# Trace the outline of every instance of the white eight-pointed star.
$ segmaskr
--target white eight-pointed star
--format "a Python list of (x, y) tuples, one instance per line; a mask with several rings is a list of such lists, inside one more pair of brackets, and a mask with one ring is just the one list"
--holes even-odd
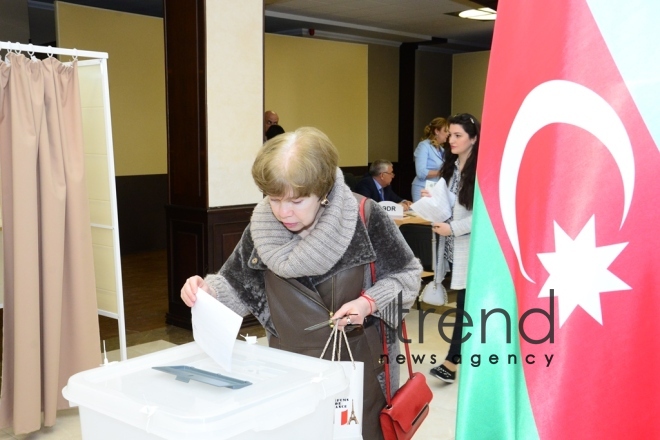
[(555, 252), (538, 254), (539, 259), (550, 275), (539, 293), (539, 297), (549, 297), (550, 289), (554, 289), (554, 295), (558, 297), (559, 315), (559, 325), (562, 326), (577, 306), (581, 307), (599, 323), (603, 325), (600, 297), (600, 293), (632, 289), (628, 285), (607, 269), (628, 243), (613, 244), (596, 248), (595, 231), (595, 216), (592, 216), (573, 241), (555, 221), (554, 223)]

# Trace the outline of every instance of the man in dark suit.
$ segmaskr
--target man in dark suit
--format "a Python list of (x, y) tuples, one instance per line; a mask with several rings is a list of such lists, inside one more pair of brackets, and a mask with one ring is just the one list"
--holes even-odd
[(369, 169), (369, 174), (365, 175), (356, 185), (355, 192), (378, 201), (390, 201), (401, 204), (406, 212), (412, 203), (397, 195), (392, 189), (390, 185), (394, 177), (393, 167), (392, 163), (386, 160), (379, 159), (373, 162)]

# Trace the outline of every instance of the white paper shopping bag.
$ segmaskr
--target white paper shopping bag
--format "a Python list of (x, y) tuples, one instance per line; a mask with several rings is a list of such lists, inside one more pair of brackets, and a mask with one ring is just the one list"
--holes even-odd
[(362, 439), (363, 392), (364, 366), (363, 362), (353, 362), (349, 361), (340, 363), (349, 382), (348, 393), (345, 397), (335, 398), (335, 407), (333, 439)]
[[(354, 440), (362, 440), (363, 391), (364, 377), (364, 362), (354, 362), (353, 357), (347, 337), (344, 331), (338, 329), (338, 325), (334, 327), (320, 357), (324, 358), (327, 349), (332, 341), (332, 352), (331, 361), (340, 363), (344, 371), (346, 377), (349, 383), (347, 390), (342, 396), (335, 399), (335, 405), (333, 431), (333, 439)], [(351, 360), (342, 362), (340, 356), (343, 341), (345, 343)]]

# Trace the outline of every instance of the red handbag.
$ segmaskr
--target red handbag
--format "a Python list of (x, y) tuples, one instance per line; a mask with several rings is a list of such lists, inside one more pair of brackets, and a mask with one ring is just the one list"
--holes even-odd
[[(385, 367), (387, 406), (381, 410), (380, 417), (381, 428), (385, 440), (396, 440), (411, 439), (429, 413), (429, 405), (433, 397), (433, 393), (426, 382), (425, 376), (421, 373), (413, 373), (410, 353), (408, 343), (404, 343), (409, 374), (409, 378), (403, 386), (402, 385), (392, 399), (391, 394), (389, 363), (389, 357), (384, 358), (387, 360)], [(381, 330), (383, 337), (383, 354), (388, 355), (384, 324), (381, 319)], [(408, 339), (404, 320), (401, 324), (404, 339)]]
[[(409, 378), (404, 385), (400, 387), (392, 399), (391, 394), (389, 360), (385, 323), (380, 319), (381, 332), (383, 345), (383, 352), (386, 361), (385, 366), (386, 396), (387, 406), (381, 410), (380, 415), (381, 428), (385, 440), (402, 440), (411, 439), (427, 416), (429, 412), (429, 405), (433, 397), (433, 393), (430, 389), (423, 374), (412, 372), (412, 363), (408, 343), (404, 342), (406, 354), (406, 358), (409, 374)], [(365, 205), (366, 197), (360, 200), (360, 216), (366, 225)], [(376, 282), (375, 262), (370, 263), (372, 283)], [(407, 332), (404, 319), (401, 323), (404, 340), (407, 340)]]

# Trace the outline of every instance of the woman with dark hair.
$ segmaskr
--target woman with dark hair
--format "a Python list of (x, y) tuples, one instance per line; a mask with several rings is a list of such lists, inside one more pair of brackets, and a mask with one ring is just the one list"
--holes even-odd
[[(242, 316), (252, 313), (266, 329), (269, 346), (319, 358), (331, 334), (333, 322), (341, 329), (349, 328), (346, 334), (354, 359), (364, 363), (364, 390), (362, 434), (365, 439), (383, 439), (378, 415), (387, 403), (383, 390), (384, 366), (379, 361), (382, 350), (380, 322), (385, 323), (390, 359), (397, 359), (399, 345), (396, 336), (399, 309), (410, 307), (418, 294), (421, 280), (421, 266), (388, 214), (373, 200), (366, 199), (366, 221), (362, 221), (359, 206), (364, 197), (355, 194), (345, 185), (342, 172), (338, 167), (338, 152), (328, 137), (317, 129), (305, 127), (271, 138), (259, 151), (252, 168), (253, 181), (266, 197), (255, 206), (250, 222), (234, 251), (217, 273), (190, 277), (180, 291), (185, 305), (194, 306), (198, 289), (202, 289)], [(398, 388), (398, 368), (390, 369), (393, 390)], [(328, 322), (325, 326), (309, 332), (304, 329), (321, 322)], [(371, 279), (370, 265), (375, 260), (376, 280)], [(343, 344), (341, 358), (349, 359), (348, 351)], [(334, 350), (327, 350), (324, 358), (329, 358)], [(393, 361), (389, 367), (398, 367)]]
[[(450, 269), (452, 273), (451, 288), (457, 290), (457, 314), (449, 351), (444, 363), (430, 371), (432, 375), (448, 383), (454, 382), (458, 363), (460, 362), (463, 318), (472, 217), (472, 213), (480, 132), (480, 123), (474, 116), (466, 113), (449, 117), (449, 143), (451, 152), (446, 155), (444, 164), (440, 176), (446, 181), (450, 192), (456, 196), (452, 211), (452, 217), (445, 222), (433, 224), (433, 231), (441, 236), (441, 244), (444, 240), (444, 257), (439, 266), (439, 278), (443, 277)], [(428, 191), (423, 191), (422, 195), (429, 196)]]
[(414, 155), (416, 177), (413, 180), (411, 189), (413, 203), (420, 199), (422, 190), (426, 187), (426, 180), (438, 182), (440, 177), (440, 170), (443, 164), (445, 155), (445, 151), (444, 147), (448, 136), (448, 130), (447, 119), (440, 117), (435, 117), (429, 124), (425, 126), (424, 135), (415, 150)]

